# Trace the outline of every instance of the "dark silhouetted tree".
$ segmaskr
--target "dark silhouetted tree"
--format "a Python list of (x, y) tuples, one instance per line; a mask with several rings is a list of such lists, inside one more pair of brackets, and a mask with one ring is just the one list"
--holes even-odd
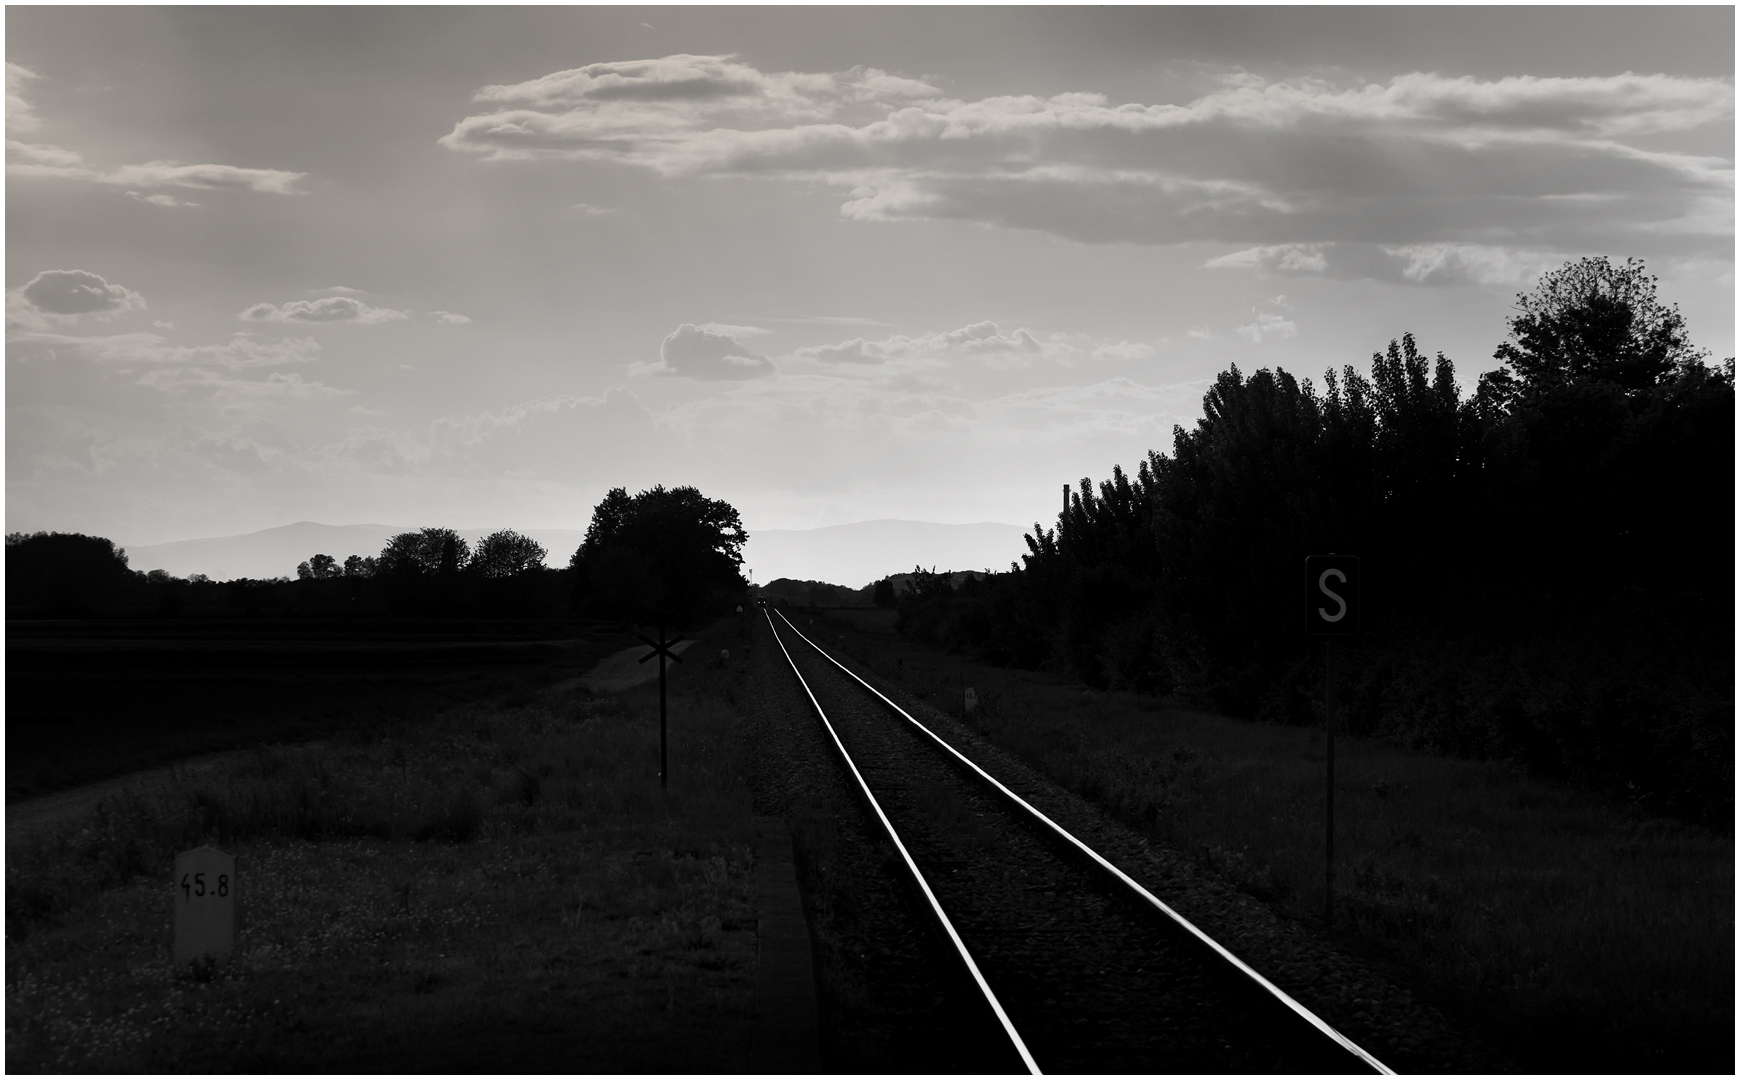
[(76, 533), (39, 532), (34, 534), (12, 533), (5, 538), (8, 606), (34, 609), (46, 614), (83, 615), (98, 607), (114, 603), (132, 579), (125, 552), (108, 539)]
[(667, 489), (660, 485), (630, 497), (623, 488), (611, 489), (595, 510), (585, 538), (569, 563), (576, 580), (576, 602), (616, 617), (684, 623), (719, 607), (727, 597), (735, 597), (747, 586), (740, 571), (742, 546), (748, 539), (737, 510), (725, 502), (708, 498), (692, 486)]
[(514, 577), (542, 567), (547, 552), (540, 544), (511, 530), (501, 530), (482, 539), (470, 562), (471, 571), (486, 579), (496, 579)]
[(1637, 258), (1616, 266), (1606, 257), (1582, 258), (1544, 276), (1532, 292), (1517, 295), (1518, 314), (1509, 320), (1510, 337), (1494, 354), (1505, 366), (1482, 377), (1480, 392), (1501, 408), (1508, 408), (1521, 398), (1570, 384), (1608, 383), (1629, 396), (1665, 383), (1708, 355), (1693, 347), (1677, 306), (1663, 306), (1656, 298), (1656, 279)]
[(431, 527), (392, 536), (376, 561), (377, 571), (381, 576), (416, 577), (450, 575), (465, 567), (471, 558), (469, 544), (452, 529)]

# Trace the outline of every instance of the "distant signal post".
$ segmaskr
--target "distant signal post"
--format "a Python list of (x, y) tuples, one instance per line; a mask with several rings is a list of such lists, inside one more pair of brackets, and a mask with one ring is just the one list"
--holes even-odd
[(1334, 833), (1334, 740), (1336, 720), (1334, 670), (1335, 640), (1360, 634), (1361, 615), (1360, 592), (1360, 561), (1358, 557), (1331, 554), (1308, 557), (1306, 561), (1305, 620), (1308, 635), (1325, 637), (1326, 787), (1325, 818), (1325, 885), (1324, 914), (1326, 927), (1333, 926), (1334, 869), (1333, 849)]

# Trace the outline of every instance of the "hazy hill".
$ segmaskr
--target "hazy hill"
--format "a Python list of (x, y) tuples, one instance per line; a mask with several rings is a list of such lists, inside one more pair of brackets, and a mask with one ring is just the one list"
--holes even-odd
[(915, 565), (942, 570), (1004, 570), (1026, 550), (1022, 528), (994, 522), (955, 525), (894, 519), (883, 519), (805, 530), (752, 530), (744, 561), (757, 583), (768, 583), (777, 578), (835, 583), (856, 589), (883, 577), (911, 571)]

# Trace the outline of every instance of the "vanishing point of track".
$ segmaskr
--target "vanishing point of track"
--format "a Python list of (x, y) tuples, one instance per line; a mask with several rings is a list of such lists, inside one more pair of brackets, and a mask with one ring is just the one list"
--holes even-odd
[(794, 654), (768, 610), (768, 624), (869, 814), (875, 819), (933, 924), (940, 953), (952, 956), (963, 985), (982, 1002), (982, 1022), (959, 1036), (982, 1046), (985, 1071), (1261, 1073), (1392, 1072), (1106, 860), (994, 778), (779, 616), (788, 631), (806, 645)]

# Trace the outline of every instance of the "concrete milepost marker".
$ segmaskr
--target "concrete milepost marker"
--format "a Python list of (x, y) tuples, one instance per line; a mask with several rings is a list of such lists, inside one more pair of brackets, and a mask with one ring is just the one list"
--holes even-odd
[(1324, 914), (1326, 927), (1333, 926), (1334, 868), (1333, 855), (1334, 827), (1334, 764), (1335, 705), (1334, 662), (1337, 638), (1357, 636), (1360, 632), (1361, 617), (1360, 586), (1360, 561), (1357, 556), (1329, 555), (1307, 557), (1306, 562), (1306, 630), (1309, 635), (1325, 637), (1326, 782), (1325, 825), (1325, 885)]
[(203, 846), (177, 855), (173, 883), (174, 905), (174, 962), (178, 967), (199, 960), (228, 961), (234, 950), (237, 922), (237, 881), (234, 856), (210, 846)]

